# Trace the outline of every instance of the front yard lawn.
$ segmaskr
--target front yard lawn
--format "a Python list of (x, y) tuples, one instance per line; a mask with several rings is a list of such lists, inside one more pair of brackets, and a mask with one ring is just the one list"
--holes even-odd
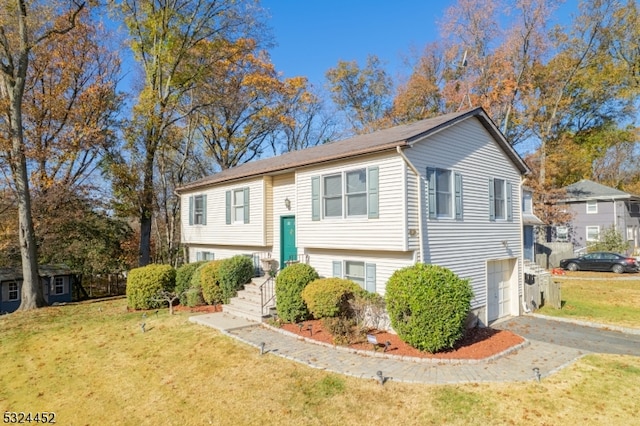
[(54, 412), (56, 423), (63, 425), (264, 425), (344, 425), (396, 423), (410, 425), (437, 424), (469, 425), (502, 424), (637, 424), (637, 397), (640, 393), (640, 357), (591, 355), (539, 382), (447, 385), (407, 384), (391, 381), (382, 386), (377, 381), (354, 378), (317, 370), (270, 354), (259, 356), (259, 351), (209, 328), (189, 323), (187, 312), (169, 316), (166, 309), (147, 312), (143, 319), (141, 312), (127, 312), (125, 299), (94, 303), (52, 307), (0, 316), (0, 412)]
[(621, 276), (607, 273), (592, 273), (588, 274), (570, 273), (565, 276), (554, 276), (554, 280), (560, 282), (561, 287), (562, 309), (557, 309), (547, 306), (542, 307), (538, 312), (545, 315), (577, 319), (633, 328), (640, 328), (640, 276), (636, 274), (626, 274)]

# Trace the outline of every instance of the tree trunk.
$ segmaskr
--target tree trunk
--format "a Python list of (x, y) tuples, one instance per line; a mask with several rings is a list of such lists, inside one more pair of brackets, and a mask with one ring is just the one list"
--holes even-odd
[[(153, 181), (153, 176), (155, 153), (155, 149), (148, 148), (144, 168), (142, 195), (140, 210), (140, 235), (139, 258), (139, 266), (147, 266), (151, 261), (151, 242), (152, 218), (154, 210)], [(158, 146), (151, 142), (147, 146)]]
[(16, 189), (18, 204), (19, 238), (22, 266), (23, 279), (21, 293), (21, 302), (19, 310), (27, 310), (41, 307), (47, 304), (44, 298), (42, 285), (40, 281), (38, 271), (36, 241), (31, 212), (31, 201), (26, 159), (24, 149), (23, 132), (22, 128), (21, 93), (16, 94), (12, 91), (20, 91), (22, 81), (18, 81), (11, 89), (9, 114), (11, 122), (10, 127), (12, 144), (11, 157), (11, 169)]

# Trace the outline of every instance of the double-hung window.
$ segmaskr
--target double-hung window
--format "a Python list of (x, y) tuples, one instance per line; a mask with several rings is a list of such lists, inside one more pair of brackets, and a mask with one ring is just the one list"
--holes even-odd
[(54, 280), (54, 293), (55, 295), (59, 295), (64, 293), (64, 278), (62, 277), (55, 277)]
[(323, 176), (323, 217), (342, 217), (342, 174), (334, 174), (334, 175)]
[(598, 226), (587, 226), (586, 229), (586, 240), (589, 242), (594, 242), (599, 241), (599, 235), (600, 227)]
[(196, 195), (189, 197), (189, 225), (206, 225), (206, 205), (207, 195)]
[(367, 188), (366, 169), (360, 169), (346, 173), (346, 181), (345, 192), (347, 216), (359, 216), (367, 214)]
[(18, 300), (18, 292), (19, 288), (18, 283), (14, 282), (10, 282), (8, 286), (8, 299), (9, 301), (13, 301)]
[(596, 214), (598, 213), (598, 209), (597, 200), (588, 200), (586, 203), (586, 213), (589, 214)]
[(364, 217), (371, 219), (378, 218), (378, 167), (368, 167), (320, 176), (311, 177), (312, 201), (312, 220), (318, 220), (325, 218)]
[(489, 181), (489, 207), (490, 221), (501, 220), (513, 221), (512, 200), (512, 186), (510, 182), (504, 179), (492, 178)]
[(427, 168), (428, 200), (429, 218), (433, 219), (440, 218), (449, 218), (462, 219), (462, 178), (459, 173), (455, 173), (450, 170), (434, 168)]
[(568, 227), (566, 226), (556, 226), (556, 240), (561, 242), (565, 242), (569, 240)]
[(376, 264), (362, 261), (342, 260), (332, 261), (333, 276), (336, 277), (348, 279), (357, 283), (364, 289), (370, 292), (376, 292)]
[(495, 219), (506, 219), (506, 208), (505, 181), (501, 179), (494, 179), (494, 205)]
[(250, 192), (249, 187), (241, 188), (225, 191), (225, 220), (226, 224), (249, 223), (250, 217), (249, 207), (250, 205)]

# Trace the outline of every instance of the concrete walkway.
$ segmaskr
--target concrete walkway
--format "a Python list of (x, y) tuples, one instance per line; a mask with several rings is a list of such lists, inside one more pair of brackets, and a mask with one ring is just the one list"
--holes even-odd
[(536, 340), (529, 339), (516, 350), (483, 361), (457, 360), (441, 360), (384, 356), (380, 353), (367, 352), (366, 354), (345, 348), (309, 342), (287, 332), (223, 313), (212, 313), (189, 317), (191, 322), (215, 328), (225, 334), (257, 348), (265, 353), (283, 357), (318, 369), (361, 378), (380, 380), (379, 371), (385, 380), (413, 383), (444, 384), (494, 382), (532, 381), (537, 379), (533, 368), (537, 368), (541, 378), (548, 376), (590, 352), (582, 349)]

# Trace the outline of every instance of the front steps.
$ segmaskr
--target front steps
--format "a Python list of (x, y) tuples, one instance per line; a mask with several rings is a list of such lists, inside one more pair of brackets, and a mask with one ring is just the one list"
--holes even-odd
[[(245, 285), (243, 290), (239, 290), (237, 296), (232, 298), (228, 304), (223, 305), (222, 311), (234, 316), (258, 322), (262, 322), (263, 318), (269, 314), (263, 314), (261, 307), (261, 302), (260, 285), (267, 281), (269, 277), (265, 276), (263, 277), (257, 277), (253, 278), (251, 283)], [(266, 307), (275, 307), (275, 301), (273, 301)]]

